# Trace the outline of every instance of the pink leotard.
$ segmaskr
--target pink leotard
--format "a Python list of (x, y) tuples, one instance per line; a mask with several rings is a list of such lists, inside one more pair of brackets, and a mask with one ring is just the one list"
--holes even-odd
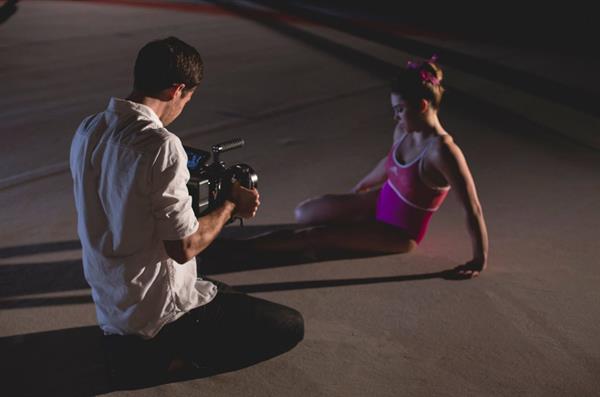
[(421, 178), (422, 160), (431, 143), (413, 160), (406, 164), (401, 164), (397, 159), (395, 153), (407, 134), (405, 133), (393, 146), (388, 156), (386, 167), (388, 179), (383, 186), (379, 195), (377, 205), (376, 220), (396, 226), (404, 230), (418, 243), (422, 240), (426, 232), (431, 216), (441, 205), (448, 193), (450, 187), (440, 187), (430, 186)]

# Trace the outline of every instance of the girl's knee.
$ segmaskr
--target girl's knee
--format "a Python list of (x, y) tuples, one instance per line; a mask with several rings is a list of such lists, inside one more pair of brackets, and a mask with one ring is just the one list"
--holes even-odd
[(295, 219), (297, 223), (305, 224), (310, 223), (311, 216), (310, 212), (307, 207), (306, 202), (302, 202), (304, 203), (301, 203), (296, 207), (294, 211)]
[(302, 202), (296, 207), (294, 212), (296, 221), (297, 223), (306, 224), (316, 224), (322, 222), (325, 214), (323, 213), (327, 212), (327, 204), (330, 200), (327, 194), (326, 196), (317, 197), (317, 198), (308, 199)]

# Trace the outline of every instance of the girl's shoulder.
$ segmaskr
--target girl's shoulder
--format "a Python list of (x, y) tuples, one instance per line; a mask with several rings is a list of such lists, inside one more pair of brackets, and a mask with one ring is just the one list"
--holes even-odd
[(434, 136), (429, 139), (431, 139), (430, 148), (429, 152), (432, 154), (441, 152), (447, 150), (456, 145), (453, 138), (449, 133), (445, 132), (439, 132)]
[(461, 152), (459, 148), (455, 142), (452, 135), (446, 132), (441, 132), (432, 138), (432, 142), (428, 154), (430, 159), (436, 161), (436, 162), (441, 161), (450, 157), (454, 157), (457, 152)]
[(444, 132), (440, 132), (433, 138), (435, 143), (439, 145), (447, 145), (454, 144), (454, 140), (452, 135), (445, 131)]

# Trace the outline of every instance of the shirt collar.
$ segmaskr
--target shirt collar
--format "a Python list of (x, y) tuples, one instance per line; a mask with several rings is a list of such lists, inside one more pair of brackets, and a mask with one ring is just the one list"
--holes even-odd
[(159, 128), (163, 128), (163, 123), (153, 110), (148, 106), (135, 102), (114, 97), (113, 96), (110, 100), (108, 107), (108, 110), (114, 111), (118, 113), (136, 113), (140, 115), (144, 118), (152, 121), (157, 124)]

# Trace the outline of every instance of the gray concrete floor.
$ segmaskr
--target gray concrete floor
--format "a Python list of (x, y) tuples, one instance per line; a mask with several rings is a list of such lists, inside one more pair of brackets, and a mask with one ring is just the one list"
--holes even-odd
[[(469, 259), (470, 248), (462, 211), (452, 195), (432, 221), (429, 234), (416, 252), (406, 255), (327, 261), (220, 274), (214, 277), (264, 298), (297, 308), (306, 318), (306, 339), (291, 352), (243, 370), (131, 391), (111, 391), (105, 387), (98, 358), (86, 356), (85, 337), (94, 333), (95, 315), (87, 287), (82, 283), (70, 178), (66, 168), (70, 139), (80, 119), (105, 107), (110, 96), (126, 96), (131, 85), (131, 65), (140, 46), (153, 39), (174, 34), (197, 47), (206, 62), (206, 78), (182, 117), (169, 128), (192, 146), (204, 147), (234, 137), (244, 137), (247, 147), (226, 155), (227, 161), (251, 163), (259, 173), (263, 206), (248, 226), (251, 231), (293, 222), (293, 208), (299, 201), (316, 194), (347, 191), (388, 150), (393, 126), (388, 101), (387, 82), (371, 70), (321, 46), (212, 7), (188, 11), (112, 5), (107, 2), (22, 1), (16, 14), (0, 26), (1, 124), (0, 213), (0, 345), (3, 353), (1, 395), (44, 395), (187, 396), (191, 395), (314, 396), (515, 396), (600, 395), (600, 323), (600, 303), (597, 237), (600, 193), (600, 153), (563, 138), (547, 128), (542, 120), (498, 107), (479, 104), (475, 97), (449, 96), (441, 117), (471, 163), (490, 233), (490, 267), (478, 280), (453, 282), (435, 276)], [(292, 27), (332, 40), (337, 45), (402, 65), (408, 55), (304, 23)]]

